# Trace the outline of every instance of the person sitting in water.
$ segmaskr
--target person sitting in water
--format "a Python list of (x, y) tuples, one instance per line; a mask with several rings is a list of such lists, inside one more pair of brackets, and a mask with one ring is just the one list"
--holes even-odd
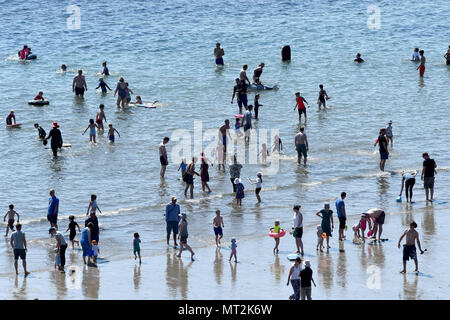
[(39, 125), (38, 123), (35, 123), (34, 126), (38, 131), (39, 137), (41, 139), (45, 139), (46, 135), (46, 133), (44, 129), (40, 126)]
[(18, 51), (18, 55), (21, 61), (22, 60), (26, 60), (26, 59), (28, 56), (30, 51), (29, 50), (27, 45), (24, 45), (22, 49)]
[(111, 91), (113, 90), (105, 83), (107, 82), (104, 82), (103, 78), (99, 78), (99, 84), (97, 88), (96, 86), (96, 89), (101, 88), (103, 94), (106, 94), (107, 93), (107, 89), (109, 89)]
[(61, 70), (62, 72), (66, 72), (67, 70), (67, 66), (64, 64), (61, 65)]
[(16, 122), (15, 115), (13, 110), (12, 109), (6, 119), (6, 124), (9, 125), (13, 125), (12, 120), (14, 120), (14, 124), (16, 124)]
[(358, 53), (356, 55), (356, 59), (355, 57), (354, 62), (356, 62), (360, 63), (365, 62), (361, 57), (361, 55), (362, 54)]
[(43, 101), (46, 99), (43, 97), (43, 93), (44, 92), (40, 91), (38, 93), (34, 98), (34, 100), (39, 100)]
[(262, 84), (260, 80), (260, 77), (263, 71), (263, 69), (265, 64), (262, 61), (259, 66), (255, 69), (254, 68), (253, 79), (254, 84), (260, 85), (259, 84), (263, 85)]
[(450, 65), (450, 46), (449, 46), (447, 51), (445, 55), (444, 56), (446, 59), (446, 65)]
[(412, 53), (412, 57), (411, 61), (415, 61), (416, 62), (420, 61), (419, 52), (419, 48), (415, 48), (413, 54)]

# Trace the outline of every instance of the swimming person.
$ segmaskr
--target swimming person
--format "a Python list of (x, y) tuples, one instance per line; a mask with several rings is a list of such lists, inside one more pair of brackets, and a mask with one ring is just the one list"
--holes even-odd
[(170, 141), (169, 137), (164, 137), (162, 142), (159, 145), (159, 154), (161, 167), (160, 174), (161, 178), (164, 178), (165, 173), (167, 165), (168, 165), (168, 158), (166, 149), (165, 145)]
[(117, 106), (119, 109), (121, 105), (123, 109), (126, 106), (127, 102), (126, 100), (127, 96), (127, 86), (125, 82), (123, 77), (120, 77), (115, 90), (114, 95), (115, 97), (117, 93), (118, 95), (117, 102)]
[(420, 56), (420, 64), (418, 68), (420, 77), (422, 77), (424, 76), (425, 68), (426, 59), (424, 55), (424, 50), (420, 50), (419, 52)]
[(263, 71), (263, 69), (265, 65), (263, 62), (261, 62), (258, 67), (254, 69), (253, 78), (254, 85), (255, 84), (262, 84), (260, 80), (260, 77)]
[(9, 205), (9, 209), (4, 216), (4, 223), (6, 220), (7, 215), (8, 217), (8, 222), (6, 228), (6, 232), (5, 237), (9, 236), (8, 235), (9, 229), (14, 232), (15, 231), (14, 228), (15, 217), (17, 214), (17, 221), (19, 224), (20, 217), (18, 213), (14, 210), (14, 206), (15, 205), (11, 204)]
[(180, 206), (175, 202), (177, 202), (177, 198), (176, 197), (172, 197), (171, 201), (172, 202), (167, 205), (166, 204), (165, 215), (166, 226), (167, 236), (167, 245), (169, 245), (170, 235), (173, 230), (173, 233), (174, 247), (177, 247), (177, 238), (179, 221), (181, 220), (179, 215), (180, 213)]
[(356, 59), (355, 57), (354, 62), (360, 63), (365, 62), (361, 57), (361, 55), (362, 54), (358, 53), (356, 55)]
[(103, 94), (106, 94), (107, 93), (107, 89), (109, 89), (111, 92), (112, 90), (104, 80), (103, 78), (99, 78), (99, 83), (97, 87), (96, 88), (96, 89), (101, 88)]
[(104, 130), (103, 121), (107, 122), (105, 113), (104, 112), (104, 104), (100, 104), (99, 109), (96, 116), (96, 122), (98, 126), (98, 129), (103, 131)]
[(216, 245), (218, 248), (220, 244), (220, 240), (221, 240), (223, 236), (223, 232), (222, 228), (224, 227), (223, 218), (220, 214), (220, 210), (216, 210), (216, 215), (213, 220), (213, 230), (215, 235), (215, 239)]
[(109, 76), (110, 75), (109, 70), (107, 66), (107, 62), (105, 61), (102, 63), (103, 69), (101, 74), (107, 76)]
[(420, 61), (419, 52), (419, 48), (415, 48), (413, 52), (411, 61), (417, 62)]
[(59, 208), (59, 200), (55, 195), (55, 190), (51, 189), (49, 192), (51, 198), (49, 200), (49, 204), (48, 208), (47, 219), (50, 223), (50, 226), (53, 227), (58, 228), (57, 223), (58, 214)]
[(75, 92), (75, 95), (78, 96), (82, 97), (84, 96), (84, 92), (87, 91), (87, 85), (85, 80), (85, 76), (82, 73), (82, 69), (78, 70), (78, 75), (74, 77), (72, 85), (73, 92)]
[(118, 132), (117, 133), (120, 138), (120, 133), (112, 126), (114, 125), (110, 123), (108, 126), (109, 126), (108, 135), (109, 141), (112, 143), (116, 142), (115, 141), (115, 136), (114, 132)]
[(66, 72), (67, 70), (67, 66), (64, 64), (62, 64), (61, 67), (61, 72)]
[(255, 180), (253, 180), (249, 178), (248, 179), (251, 184), (255, 184), (255, 194), (259, 204), (260, 202), (261, 204), (261, 198), (259, 194), (261, 190), (262, 180), (262, 173), (260, 172), (258, 172)]
[(16, 231), (12, 233), (10, 241), (10, 244), (13, 249), (14, 255), (14, 265), (16, 273), (17, 276), (18, 274), (18, 261), (19, 257), (21, 258), (23, 266), (25, 276), (31, 273), (27, 271), (26, 266), (26, 262), (27, 242), (25, 237), (25, 233), (22, 230), (22, 226), (19, 222), (16, 226)]
[(194, 175), (195, 173), (198, 177), (199, 175), (200, 174), (195, 171), (195, 164), (198, 158), (194, 157), (192, 158), (192, 162), (187, 166), (185, 176), (185, 180), (186, 186), (184, 192), (185, 197), (187, 197), (187, 190), (190, 189), (190, 194), (191, 198), (193, 198), (194, 180)]
[(403, 189), (405, 185), (406, 202), (412, 202), (413, 190), (413, 188), (415, 184), (415, 176), (417, 175), (417, 171), (413, 170), (415, 171), (406, 172), (402, 172), (402, 176), (401, 189), (399, 196), (400, 197), (401, 197), (403, 190)]
[(41, 126), (40, 127), (38, 123), (35, 123), (34, 126), (38, 131), (39, 137), (41, 139), (45, 139), (46, 133), (44, 129)]
[(307, 152), (309, 148), (307, 137), (305, 133), (304, 134), (304, 129), (305, 128), (301, 127), (300, 132), (295, 135), (294, 142), (296, 147), (298, 159), (297, 160), (298, 164), (301, 164), (301, 159), (303, 155), (304, 162), (305, 167), (306, 166), (307, 158)]
[[(434, 191), (434, 186), (436, 170), (437, 165), (436, 164), (435, 160), (430, 158), (428, 152), (423, 152), (422, 156), (424, 160), (423, 162), (423, 166), (421, 176), (421, 180), (423, 180), (426, 197), (426, 201), (433, 201)], [(430, 194), (431, 197), (429, 197), (429, 192)]]
[(193, 257), (195, 254), (193, 250), (191, 248), (187, 243), (188, 233), (188, 225), (186, 213), (182, 213), (181, 215), (180, 213), (181, 221), (179, 227), (180, 232), (179, 233), (178, 238), (180, 241), (180, 249), (179, 254), (176, 256), (180, 258), (184, 247), (191, 253), (191, 260), (194, 261)]
[(296, 98), (296, 104), (294, 107), (294, 111), (296, 107), (297, 109), (298, 107), (299, 121), (300, 123), (301, 121), (301, 117), (303, 113), (305, 116), (305, 123), (307, 120), (306, 108), (303, 102), (305, 102), (306, 103), (308, 107), (310, 107), (308, 102), (307, 102), (305, 98), (300, 95), (300, 92), (296, 92), (295, 94)]
[(403, 233), (399, 240), (398, 244), (398, 248), (400, 248), (402, 239), (406, 236), (406, 243), (403, 247), (403, 270), (399, 273), (406, 273), (406, 266), (407, 262), (410, 258), (414, 260), (415, 268), (414, 272), (418, 273), (418, 263), (415, 243), (417, 240), (417, 244), (422, 255), (425, 252), (422, 250), (419, 238), (419, 233), (415, 229), (417, 228), (417, 224), (413, 220), (410, 224), (410, 228)]
[(218, 41), (214, 50), (215, 61), (216, 65), (222, 65), (223, 67), (224, 63), (223, 59), (224, 53), (224, 49), (220, 47), (220, 43)]
[(445, 55), (444, 54), (444, 58), (446, 59), (446, 65), (450, 65), (450, 46), (449, 46), (447, 51)]
[(386, 128), (381, 128), (383, 129), (380, 129), (379, 135), (374, 144), (374, 148), (377, 144), (379, 144), (380, 162), (379, 166), (381, 171), (384, 171), (385, 163), (388, 158), (389, 154), (389, 152), (387, 148), (388, 144), (388, 140), (385, 136), (386, 132)]
[(90, 129), (90, 142), (96, 143), (96, 128), (98, 128), (97, 124), (95, 124), (94, 119), (91, 119), (90, 118), (88, 127), (86, 128), (82, 134), (83, 136), (87, 130)]
[(318, 99), (318, 106), (319, 112), (321, 109), (322, 104), (325, 109), (326, 107), (326, 100), (330, 99), (329, 98), (326, 91), (323, 89), (323, 85), (321, 83), (319, 86), (320, 89)]
[(43, 91), (39, 91), (38, 93), (34, 98), (35, 101), (44, 101), (45, 99), (43, 96)]
[(332, 217), (333, 212), (334, 211), (330, 210), (330, 206), (328, 203), (324, 204), (324, 209), (323, 209), (316, 213), (316, 215), (322, 218), (321, 225), (321, 231), (322, 229), (321, 237), (324, 233), (326, 235), (327, 245), (327, 249), (331, 248), (329, 244), (329, 239), (332, 235), (333, 230), (334, 232), (334, 228), (333, 215)]

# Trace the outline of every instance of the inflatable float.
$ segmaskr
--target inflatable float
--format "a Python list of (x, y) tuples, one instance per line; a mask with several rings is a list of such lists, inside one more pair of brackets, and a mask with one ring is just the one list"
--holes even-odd
[(37, 58), (38, 57), (34, 54), (31, 54), (27, 56), (26, 60), (33, 60)]
[(269, 236), (275, 238), (279, 238), (283, 237), (286, 233), (285, 229), (284, 231), (283, 229), (282, 231), (278, 233), (271, 232), (270, 231)]
[(257, 84), (250, 84), (247, 89), (250, 91), (254, 90), (258, 91), (271, 90), (278, 90), (278, 86), (276, 85), (272, 86), (274, 87), (265, 86), (267, 85)]
[(8, 129), (9, 128), (21, 128), (19, 127), (23, 124), (21, 123), (17, 123), (15, 124), (8, 124), (6, 125)]
[(27, 104), (32, 105), (39, 106), (48, 105), (49, 103), (49, 101), (47, 100), (31, 100), (27, 102), (29, 103)]

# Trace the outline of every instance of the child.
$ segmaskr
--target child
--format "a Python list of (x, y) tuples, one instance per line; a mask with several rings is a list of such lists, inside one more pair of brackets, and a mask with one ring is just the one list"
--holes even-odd
[(140, 96), (136, 96), (136, 100), (135, 104), (143, 104), (142, 100)]
[(268, 151), (266, 143), (263, 143), (261, 147), (261, 150), (258, 155), (261, 154), (261, 159), (263, 164), (266, 164), (267, 160), (267, 156), (269, 156), (269, 151)]
[(352, 230), (354, 231), (354, 237), (353, 242), (355, 243), (359, 243), (361, 239), (360, 233), (359, 231), (361, 227), (360, 224), (360, 222), (358, 222), (358, 223), (352, 226)]
[(260, 106), (264, 106), (261, 104), (259, 104), (259, 99), (260, 95), (258, 94), (256, 94), (254, 100), (254, 107), (255, 115), (255, 119), (258, 119), (258, 110)]
[(219, 247), (220, 243), (220, 239), (221, 240), (223, 236), (223, 232), (222, 228), (224, 227), (223, 219), (221, 215), (220, 217), (220, 210), (216, 210), (216, 215), (213, 220), (213, 228), (215, 235), (216, 246)]
[(104, 82), (103, 78), (99, 78), (99, 83), (97, 87), (96, 88), (96, 89), (101, 88), (103, 94), (106, 94), (107, 93), (107, 89), (109, 89), (111, 92), (112, 90), (108, 85), (106, 82)]
[(324, 238), (323, 237), (323, 231), (321, 225), (317, 225), (316, 230), (317, 228), (317, 243), (316, 250), (320, 250), (320, 252), (323, 252), (323, 247), (324, 249), (323, 242)]
[(222, 166), (223, 171), (225, 171), (224, 158), (224, 154), (223, 145), (220, 143), (219, 143), (216, 148), (216, 153), (218, 166), (218, 170), (220, 171)]
[(181, 160), (180, 166), (179, 166), (178, 170), (179, 172), (181, 168), (181, 178), (184, 182), (184, 176), (186, 172), (186, 166), (187, 168), (186, 159), (183, 157)]
[(251, 184), (256, 184), (255, 193), (259, 204), (261, 202), (261, 198), (260, 198), (259, 194), (261, 190), (262, 178), (262, 173), (258, 171), (256, 180), (251, 180), (249, 177), (248, 179)]
[(120, 138), (120, 134), (115, 128), (114, 129), (112, 124), (107, 125), (109, 126), (108, 137), (110, 142), (114, 144), (115, 138), (114, 132), (118, 132), (117, 133)]
[(391, 147), (393, 147), (393, 139), (392, 124), (392, 120), (390, 120), (386, 129), (386, 136), (388, 139), (388, 145), (390, 140), (391, 143)]
[(231, 261), (231, 259), (234, 255), (235, 261), (237, 264), (236, 247), (237, 249), (236, 239), (233, 237), (231, 240), (231, 244), (230, 249), (231, 247), (231, 252), (230, 256), (229, 261)]
[(244, 198), (245, 197), (244, 192), (245, 187), (244, 186), (241, 182), (239, 178), (237, 178), (235, 179), (236, 191), (236, 195), (237, 205), (241, 206), (242, 204), (242, 198)]
[[(283, 230), (281, 226), (280, 225), (280, 220), (276, 219), (274, 223), (274, 226), (270, 228), (270, 231), (273, 233), (279, 233)], [(273, 239), (275, 240), (275, 246), (273, 250), (274, 253), (278, 253), (279, 252), (278, 245), (279, 247), (280, 238), (278, 237)]]
[(359, 234), (359, 230), (358, 231), (358, 235), (360, 235), (363, 242), (364, 240), (365, 242), (365, 231), (367, 227), (367, 222), (369, 225), (369, 230), (373, 229), (372, 228), (372, 222), (369, 216), (365, 213), (363, 213), (362, 215), (361, 213), (361, 218), (359, 222), (359, 228), (361, 230), (361, 234)]
[(35, 123), (34, 126), (38, 131), (39, 137), (41, 139), (45, 139), (46, 135), (46, 134), (45, 130), (41, 127), (40, 127), (38, 123)]
[(323, 88), (323, 86), (321, 83), (319, 86), (320, 89), (318, 99), (318, 106), (319, 112), (321, 109), (322, 104), (325, 109), (326, 109), (326, 100), (330, 99), (329, 98), (326, 92)]
[(45, 100), (43, 96), (43, 92), (41, 91), (40, 90), (36, 96), (35, 96), (34, 100), (40, 100), (44, 101)]
[(99, 254), (100, 251), (96, 240), (92, 240), (92, 249), (93, 261), (95, 265), (97, 262), (97, 258)]
[(100, 104), (99, 106), (99, 110), (97, 113), (96, 118), (96, 122), (98, 126), (99, 130), (104, 130), (103, 121), (104, 119), (106, 123), (107, 122), (106, 117), (104, 111), (104, 104)]
[(62, 64), (61, 67), (61, 72), (66, 72), (67, 70), (67, 66), (64, 64)]
[(90, 142), (96, 143), (96, 139), (95, 141), (96, 135), (96, 127), (98, 130), (98, 126), (95, 124), (94, 119), (90, 119), (89, 121), (89, 125), (88, 126), (85, 130), (82, 135), (84, 135), (87, 130), (90, 129)]
[(282, 142), (281, 137), (280, 139), (278, 135), (275, 135), (274, 137), (273, 152), (281, 153), (279, 152), (282, 151)]
[(96, 210), (97, 210), (101, 213), (102, 213), (99, 207), (98, 206), (96, 201), (97, 197), (95, 194), (92, 194), (91, 196), (91, 200), (88, 206), (86, 215), (89, 215), (89, 210), (90, 208), (90, 213), (94, 213), (94, 215), (96, 214)]
[(236, 117), (235, 124), (235, 133), (237, 137), (243, 136), (242, 135), (241, 129), (240, 129), (242, 125), (240, 121), (240, 118)]
[(77, 222), (74, 221), (75, 217), (72, 215), (70, 215), (69, 218), (69, 224), (67, 229), (66, 232), (70, 230), (69, 238), (72, 244), (72, 249), (74, 249), (74, 243), (76, 242), (78, 246), (80, 246), (79, 241), (75, 240), (74, 241), (76, 234), (76, 228), (78, 228), (78, 232), (81, 232), (81, 230)]
[(59, 252), (57, 248), (54, 249), (55, 253), (55, 263), (54, 267), (56, 271), (57, 268), (60, 269), (61, 261)]
[(17, 222), (19, 222), (20, 217), (18, 213), (14, 210), (14, 205), (12, 204), (9, 205), (9, 209), (6, 213), (4, 217), (4, 223), (6, 220), (6, 216), (10, 216), (8, 218), (8, 223), (6, 227), (6, 232), (5, 237), (9, 236), (8, 235), (9, 230), (10, 228), (13, 232), (15, 231), (14, 228), (15, 216), (16, 214), (18, 218)]
[(126, 93), (127, 93), (126, 98), (127, 106), (131, 101), (131, 94), (135, 94), (134, 93), (129, 87), (129, 83), (128, 82), (124, 83), (126, 84)]
[(412, 53), (412, 57), (411, 61), (418, 62), (416, 61), (420, 61), (419, 52), (419, 48), (415, 48), (413, 54)]
[(108, 76), (110, 75), (109, 73), (109, 69), (107, 67), (107, 63), (105, 60), (102, 64), (103, 68), (102, 75)]
[(135, 257), (135, 261), (139, 256), (139, 264), (141, 264), (140, 248), (140, 244), (141, 242), (140, 237), (138, 233), (134, 233), (133, 246), (133, 253)]
[(305, 98), (300, 95), (300, 92), (296, 92), (295, 94), (296, 98), (296, 104), (294, 107), (294, 111), (296, 107), (297, 109), (298, 107), (299, 121), (300, 123), (302, 114), (306, 115), (305, 116), (305, 123), (307, 119), (306, 108), (303, 102), (306, 102), (307, 106), (310, 107), (308, 102), (305, 99)]

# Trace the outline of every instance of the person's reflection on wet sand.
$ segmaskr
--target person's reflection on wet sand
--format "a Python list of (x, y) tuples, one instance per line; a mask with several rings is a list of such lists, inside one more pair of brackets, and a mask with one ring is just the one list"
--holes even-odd
[(333, 274), (332, 255), (328, 254), (324, 254), (323, 252), (320, 252), (318, 258), (318, 264), (317, 271), (320, 276), (321, 282), (323, 287), (327, 289), (331, 289), (333, 286)]
[(180, 290), (181, 298), (184, 299), (188, 299), (188, 270), (193, 263), (193, 261), (190, 261), (184, 268), (183, 260), (180, 258), (176, 259), (179, 261), (180, 267), (180, 272), (178, 276), (178, 282)]
[(434, 208), (433, 203), (428, 204), (430, 203), (427, 202), (427, 206), (424, 208), (424, 212), (421, 226), (423, 230), (423, 234), (426, 236), (430, 236), (435, 234), (435, 225)]
[(372, 244), (368, 244), (367, 247), (369, 257), (368, 262), (371, 265), (375, 265), (383, 269), (385, 261), (385, 256), (383, 250), (383, 244), (376, 242)]
[(388, 178), (384, 176), (378, 176), (377, 179), (377, 183), (379, 191), (378, 192), (379, 199), (378, 202), (380, 207), (384, 207), (388, 206), (388, 201), (389, 197), (388, 192), (390, 185)]
[[(408, 275), (404, 274), (403, 275), (403, 294), (399, 293), (399, 299), (410, 300), (416, 300), (421, 299), (422, 294), (418, 294), (418, 285), (419, 277), (417, 276), (409, 277)], [(412, 277), (412, 281), (408, 281), (408, 277), (410, 280)]]
[(140, 265), (135, 265), (134, 270), (133, 283), (134, 281), (134, 288), (137, 292), (139, 290), (141, 279), (141, 265), (139, 264)]
[(409, 228), (409, 223), (410, 225), (411, 221), (416, 221), (414, 220), (413, 211), (413, 205), (411, 204), (406, 204), (405, 210), (404, 214), (402, 211), (401, 218), (402, 227)]
[(237, 263), (232, 263), (230, 260), (229, 265), (230, 265), (231, 277), (232, 286), (234, 287), (235, 283), (236, 283), (237, 271)]
[(82, 291), (84, 296), (88, 298), (94, 299), (98, 299), (99, 296), (100, 280), (99, 268), (95, 267), (90, 267), (84, 266), (83, 270), (82, 287)]
[(277, 284), (280, 284), (281, 282), (281, 278), (284, 277), (284, 273), (285, 267), (284, 265), (280, 265), (280, 260), (278, 255), (276, 255), (274, 263), (270, 265), (270, 269), (273, 274), (274, 274)]
[[(336, 271), (336, 275), (338, 275), (337, 279), (337, 283), (343, 288), (347, 287), (346, 286), (347, 265), (347, 260), (346, 253), (342, 252), (339, 253), (337, 262)], [(343, 243), (342, 240), (341, 243)]]
[(213, 270), (216, 280), (217, 284), (220, 285), (221, 283), (222, 278), (223, 274), (223, 256), (221, 252), (220, 248), (216, 248), (214, 264), (213, 265)]
[(60, 300), (64, 299), (67, 293), (66, 280), (66, 274), (57, 270), (53, 270), (53, 268), (50, 272), (50, 276), (51, 282), (55, 285), (56, 293), (56, 299)]
[(170, 296), (175, 296), (176, 294), (177, 289), (178, 285), (178, 274), (180, 273), (179, 268), (180, 268), (179, 263), (179, 259), (175, 257), (176, 253), (176, 252), (167, 247), (166, 252), (167, 261), (166, 262), (166, 284), (169, 290), (170, 294)]
[(15, 277), (13, 295), (14, 299), (21, 300), (27, 300), (27, 285), (26, 287), (27, 281), (27, 277), (23, 277), (22, 284), (20, 288), (19, 287), (19, 280), (18, 282), (19, 277)]

